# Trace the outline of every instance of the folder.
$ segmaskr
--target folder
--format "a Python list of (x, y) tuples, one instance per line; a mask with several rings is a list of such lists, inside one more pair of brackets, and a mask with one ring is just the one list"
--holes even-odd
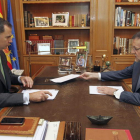
[[(40, 119), (39, 117), (24, 117), (25, 119), (24, 123), (22, 124), (24, 125), (11, 125), (5, 124), (7, 125), (1, 124), (0, 125), (0, 135), (7, 135), (5, 136), (10, 135), (18, 135), (29, 136), (33, 136), (36, 130), (38, 123)], [(9, 117), (14, 118), (12, 117), (14, 116), (3, 116), (0, 118), (0, 121), (5, 117), (11, 118)], [(17, 118), (23, 118), (21, 117), (16, 117)], [(14, 117), (15, 118), (15, 115)]]

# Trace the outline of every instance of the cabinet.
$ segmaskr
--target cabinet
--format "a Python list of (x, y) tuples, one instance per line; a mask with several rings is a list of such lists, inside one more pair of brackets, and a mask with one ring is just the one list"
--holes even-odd
[[(90, 14), (91, 17), (92, 15), (90, 7), (90, 0), (57, 0), (37, 1), (24, 1), (20, 0), (20, 15), (21, 19), (20, 20), (22, 36), (22, 45), (23, 61), (24, 59), (23, 64), (25, 71), (26, 74), (30, 74), (28, 72), (28, 68), (27, 63), (28, 65), (28, 60), (27, 58), (29, 57), (26, 52), (26, 47), (25, 40), (28, 40), (28, 38), (30, 34), (36, 34), (40, 36), (40, 37), (44, 35), (49, 35), (53, 37), (53, 39), (55, 35), (63, 35), (64, 38), (63, 38), (65, 46), (63, 47), (67, 47), (68, 45), (68, 39), (79, 39), (79, 43), (80, 45), (84, 45), (84, 42), (87, 41), (89, 42), (90, 40), (90, 32), (92, 25), (92, 23), (90, 24), (91, 26), (87, 27), (69, 27), (71, 26), (65, 27), (37, 27), (25, 28), (24, 23), (24, 11), (30, 11), (31, 14), (32, 12), (33, 17), (47, 17), (52, 18), (52, 13), (56, 13), (61, 12), (59, 13), (65, 12), (69, 12), (69, 15), (84, 14)], [(33, 66), (33, 69), (38, 69), (36, 68), (41, 66), (39, 65), (50, 65), (57, 66), (59, 62), (59, 56), (63, 56), (61, 55), (52, 55), (48, 56), (44, 55), (45, 56), (34, 55), (34, 57), (32, 57), (32, 60), (35, 66)], [(74, 59), (75, 61), (75, 56), (72, 56)], [(92, 53), (92, 48), (90, 50)], [(91, 46), (93, 45), (91, 44), (90, 44)], [(43, 61), (44, 59), (44, 63)]]

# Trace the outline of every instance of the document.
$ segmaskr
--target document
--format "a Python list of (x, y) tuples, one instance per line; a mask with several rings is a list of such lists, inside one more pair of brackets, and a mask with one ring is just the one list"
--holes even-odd
[(57, 138), (59, 127), (60, 121), (56, 121), (58, 122), (49, 122), (48, 124), (48, 128), (47, 133), (45, 139), (46, 140), (57, 140)]
[[(89, 86), (89, 94), (96, 94), (105, 95), (107, 94), (99, 93), (98, 92), (97, 87), (102, 87), (100, 86)], [(120, 91), (124, 91), (122, 87), (123, 86), (106, 86), (109, 87), (114, 88), (120, 90)]]
[(80, 76), (79, 74), (71, 74), (69, 75), (57, 78), (51, 79), (49, 79), (53, 82), (57, 83), (61, 83), (72, 79), (76, 78)]
[(53, 89), (47, 89), (49, 90), (45, 89), (26, 89), (28, 90), (23, 90), (22, 93), (31, 93), (36, 92), (41, 90), (46, 91), (48, 91), (53, 95), (51, 96), (47, 94), (48, 95), (48, 99), (46, 100), (53, 100), (56, 96), (58, 94), (59, 90)]

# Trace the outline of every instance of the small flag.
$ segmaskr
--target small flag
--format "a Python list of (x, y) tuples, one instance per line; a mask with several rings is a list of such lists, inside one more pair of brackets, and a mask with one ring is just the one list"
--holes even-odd
[[(7, 64), (10, 69), (12, 69), (12, 66), (10, 57), (9, 53), (10, 54), (9, 48), (7, 46), (7, 49), (3, 49), (4, 52), (7, 58)], [(0, 3), (0, 17), (3, 18), (2, 10), (1, 5), (1, 1)]]
[(12, 27), (12, 41), (13, 41), (9, 47), (10, 52), (10, 56), (12, 64), (12, 67), (15, 69), (21, 69), (19, 67), (19, 63), (17, 49), (16, 40), (14, 28), (13, 18), (12, 14), (11, 1), (9, 0), (7, 0), (8, 8), (7, 16), (7, 20), (11, 23)]

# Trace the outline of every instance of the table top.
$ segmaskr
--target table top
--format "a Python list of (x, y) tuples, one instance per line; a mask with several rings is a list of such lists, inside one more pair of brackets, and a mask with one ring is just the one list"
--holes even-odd
[[(21, 116), (30, 117), (28, 116), (36, 117), (40, 117), (45, 119), (49, 121), (77, 121), (81, 123), (81, 140), (85, 140), (85, 129), (88, 128), (93, 128), (116, 129), (129, 129), (134, 140), (139, 140), (139, 133), (140, 127), (139, 123), (140, 123), (139, 111), (138, 107), (126, 103), (120, 102), (116, 98), (112, 96), (102, 95), (90, 95), (89, 92), (89, 86), (123, 86), (124, 90), (129, 90), (125, 84), (121, 81), (110, 81), (104, 82), (96, 80), (91, 80), (87, 81), (79, 78), (77, 78), (62, 84), (53, 84), (35, 85), (34, 84), (33, 89), (57, 89), (60, 91), (59, 92), (55, 99), (50, 101), (47, 101), (39, 103), (31, 103), (27, 106), (21, 106), (13, 107), (9, 113), (7, 114), (10, 116)], [(114, 118), (106, 125), (94, 125), (87, 119), (87, 115), (97, 116), (100, 115), (107, 116), (111, 116)], [(54, 78), (63, 76), (66, 74), (58, 73), (58, 67), (47, 66), (43, 71), (41, 71), (37, 77), (44, 77), (48, 78), (50, 77), (54, 77)]]

